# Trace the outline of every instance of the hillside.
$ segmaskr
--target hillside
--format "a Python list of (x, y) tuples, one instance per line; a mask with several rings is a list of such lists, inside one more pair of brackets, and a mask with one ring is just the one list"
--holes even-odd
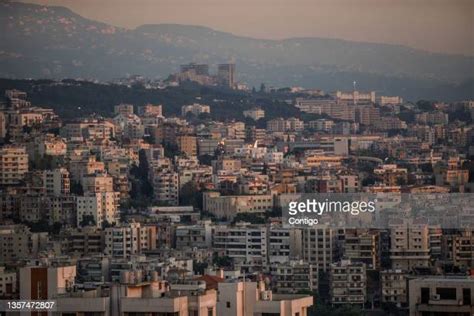
[(295, 38), (283, 40), (259, 40), (217, 31), (204, 27), (167, 24), (157, 25), (145, 25), (132, 30), (112, 26), (84, 18), (64, 7), (52, 7), (3, 1), (0, 8), (0, 77), (13, 78), (88, 78), (107, 80), (132, 74), (139, 74), (152, 78), (163, 77), (178, 70), (180, 64), (192, 61), (214, 64), (231, 60), (237, 63), (238, 79), (257, 86), (263, 81), (268, 85), (285, 86), (296, 85), (321, 88), (325, 90), (348, 89), (352, 87), (352, 82), (356, 80), (360, 89), (375, 89), (379, 94), (401, 95), (408, 99), (433, 98), (450, 100), (474, 98), (474, 74), (474, 58), (470, 57), (429, 53), (402, 46), (316, 38)]

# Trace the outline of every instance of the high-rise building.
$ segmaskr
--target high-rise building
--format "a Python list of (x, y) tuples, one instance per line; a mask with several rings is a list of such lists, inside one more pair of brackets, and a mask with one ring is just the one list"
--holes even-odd
[(235, 64), (219, 64), (218, 67), (218, 80), (220, 84), (228, 86), (228, 87), (233, 88), (235, 83)]
[(181, 73), (192, 71), (194, 71), (196, 75), (207, 76), (209, 76), (209, 66), (208, 64), (204, 64), (188, 63), (190, 64), (185, 64), (180, 66)]

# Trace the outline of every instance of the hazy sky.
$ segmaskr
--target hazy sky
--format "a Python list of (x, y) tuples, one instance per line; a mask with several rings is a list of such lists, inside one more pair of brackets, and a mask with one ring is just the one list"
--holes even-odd
[(215, 29), (253, 37), (275, 39), (291, 37), (320, 37), (339, 38), (351, 40), (401, 44), (432, 51), (474, 55), (474, 0), (27, 0), (26, 2), (66, 6), (85, 17), (124, 27), (133, 28), (142, 24), (175, 23), (209, 26)]

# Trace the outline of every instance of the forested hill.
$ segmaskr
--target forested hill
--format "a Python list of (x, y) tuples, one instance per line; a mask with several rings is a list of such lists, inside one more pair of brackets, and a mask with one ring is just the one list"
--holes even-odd
[(147, 89), (139, 85), (131, 87), (109, 84), (100, 84), (83, 81), (69, 80), (56, 81), (48, 80), (20, 80), (0, 79), (0, 95), (7, 89), (18, 89), (28, 93), (28, 99), (36, 106), (52, 108), (63, 118), (68, 119), (95, 114), (106, 116), (112, 116), (114, 104), (128, 103), (140, 106), (149, 103), (163, 105), (163, 112), (165, 116), (180, 115), (182, 105), (197, 103), (207, 104), (211, 106), (211, 117), (219, 120), (234, 119), (243, 119), (242, 111), (253, 107), (257, 105), (266, 110), (266, 118), (300, 116), (300, 111), (284, 102), (276, 100), (273, 96), (261, 93), (250, 93), (214, 87), (205, 87), (192, 83), (186, 83), (178, 87), (172, 87), (164, 89)]

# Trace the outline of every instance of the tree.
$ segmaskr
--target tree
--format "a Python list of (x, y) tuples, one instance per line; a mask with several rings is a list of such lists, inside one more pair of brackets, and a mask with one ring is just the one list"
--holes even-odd
[(197, 275), (203, 275), (205, 271), (205, 270), (208, 266), (208, 263), (206, 262), (201, 262), (193, 261), (193, 270), (196, 276)]
[(96, 222), (93, 216), (91, 215), (84, 215), (81, 220), (79, 224), (82, 227), (88, 226), (92, 226), (96, 225)]
[(227, 267), (231, 267), (233, 262), (231, 258), (227, 256), (219, 256), (216, 254), (214, 254), (213, 260), (213, 264), (218, 267), (221, 268)]
[(83, 188), (81, 183), (76, 181), (71, 181), (70, 190), (72, 194), (82, 196), (84, 193)]
[(180, 191), (179, 199), (180, 201), (180, 205), (192, 205), (193, 207), (201, 209), (202, 207), (202, 194), (200, 191), (198, 184), (194, 181), (189, 181), (183, 185)]
[(236, 215), (233, 222), (237, 222), (241, 221), (248, 222), (252, 224), (264, 224), (265, 222), (265, 218), (259, 215), (251, 213), (240, 213)]

